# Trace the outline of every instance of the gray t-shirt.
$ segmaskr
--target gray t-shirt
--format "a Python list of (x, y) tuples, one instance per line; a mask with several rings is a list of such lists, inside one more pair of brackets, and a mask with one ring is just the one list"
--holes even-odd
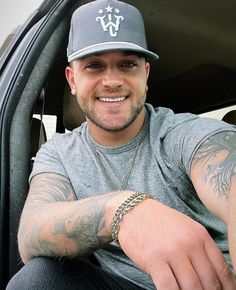
[[(218, 132), (235, 130), (234, 127), (221, 121), (199, 117), (195, 115), (186, 113), (182, 114), (174, 114), (170, 109), (159, 107), (154, 109), (150, 104), (146, 104), (147, 113), (144, 126), (141, 132), (141, 140), (129, 179), (126, 188), (135, 191), (147, 192), (164, 204), (182, 212), (205, 226), (225, 256), (229, 264), (231, 263), (229, 258), (226, 231), (226, 226), (208, 211), (199, 199), (190, 180), (190, 171), (192, 158), (199, 145), (207, 138)], [(113, 191), (120, 189), (129, 168), (129, 161), (133, 156), (139, 142), (140, 136), (136, 137), (127, 144), (118, 147), (108, 148), (95, 143), (90, 136), (87, 124), (83, 122), (82, 126), (66, 134), (56, 134), (45, 144), (40, 149), (35, 160), (31, 178), (37, 174), (44, 172), (56, 173), (68, 177), (70, 180), (78, 199)], [(98, 250), (94, 253), (103, 268), (119, 275), (146, 289), (156, 289), (150, 277), (136, 266), (124, 253), (119, 246), (111, 243), (104, 248)]]

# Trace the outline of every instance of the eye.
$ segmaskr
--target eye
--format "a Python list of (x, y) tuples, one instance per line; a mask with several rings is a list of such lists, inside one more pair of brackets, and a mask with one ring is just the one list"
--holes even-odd
[(103, 67), (103, 65), (99, 62), (92, 62), (87, 64), (86, 65), (86, 70), (91, 71), (98, 71), (102, 69)]
[(121, 63), (121, 67), (125, 69), (132, 69), (136, 67), (137, 67), (137, 62), (132, 60), (133, 61), (130, 60), (126, 60), (128, 61), (125, 61)]

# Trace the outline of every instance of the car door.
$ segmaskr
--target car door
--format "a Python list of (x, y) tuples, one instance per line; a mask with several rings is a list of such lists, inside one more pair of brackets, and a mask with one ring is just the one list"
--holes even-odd
[[(17, 230), (21, 212), (26, 196), (28, 188), (28, 178), (30, 170), (30, 148), (32, 140), (30, 138), (30, 128), (32, 121), (32, 115), (35, 110), (35, 105), (42, 96), (42, 92), (48, 81), (49, 73), (59, 53), (62, 49), (62, 42), (66, 43), (65, 39), (68, 33), (70, 14), (71, 9), (75, 1), (63, 0), (52, 0), (50, 1), (44, 1), (40, 8), (33, 15), (17, 32), (3, 53), (0, 59), (0, 160), (1, 167), (0, 173), (0, 258), (0, 289), (3, 289), (9, 279), (22, 265), (19, 256), (17, 246)], [(63, 59), (65, 59), (66, 52), (63, 47)]]

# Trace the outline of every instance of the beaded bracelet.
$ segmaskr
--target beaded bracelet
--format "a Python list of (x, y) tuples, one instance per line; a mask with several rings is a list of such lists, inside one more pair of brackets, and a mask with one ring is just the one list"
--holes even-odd
[(148, 198), (154, 198), (150, 195), (145, 193), (139, 192), (137, 192), (132, 195), (119, 206), (114, 215), (113, 220), (111, 227), (111, 236), (118, 246), (119, 245), (118, 236), (119, 231), (120, 227), (120, 222), (122, 218), (127, 212), (133, 208), (138, 204), (144, 200)]

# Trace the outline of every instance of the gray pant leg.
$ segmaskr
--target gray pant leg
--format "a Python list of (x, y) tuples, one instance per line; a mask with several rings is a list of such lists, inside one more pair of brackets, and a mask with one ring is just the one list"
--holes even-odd
[(88, 262), (75, 260), (64, 260), (60, 262), (52, 258), (40, 257), (31, 260), (11, 279), (6, 289), (7, 290), (77, 290), (75, 289), (84, 290), (110, 290), (108, 289), (117, 290), (140, 290), (141, 288), (115, 275), (113, 275), (104, 271), (99, 267), (95, 266)]

